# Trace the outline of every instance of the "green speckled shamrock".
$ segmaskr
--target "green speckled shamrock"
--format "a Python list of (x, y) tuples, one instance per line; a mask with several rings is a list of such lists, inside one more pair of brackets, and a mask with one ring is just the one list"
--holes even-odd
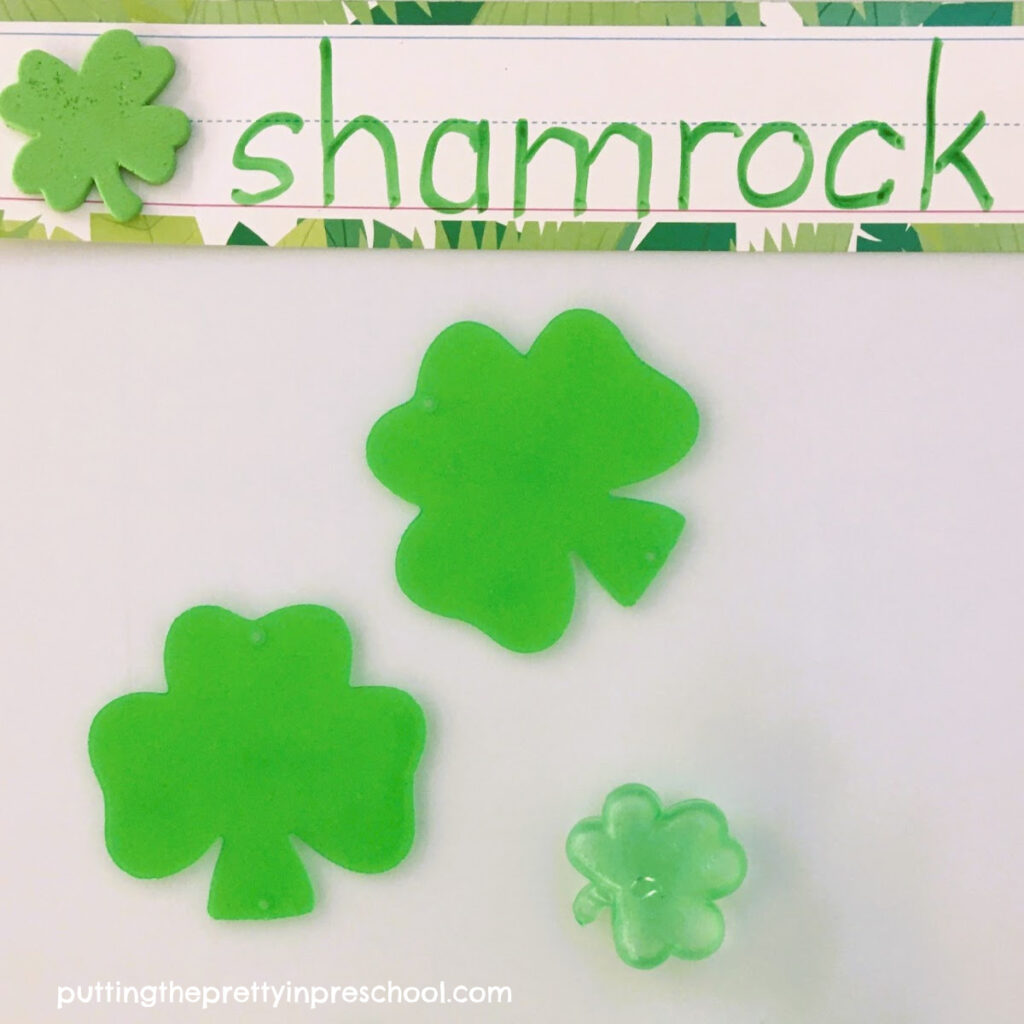
[(413, 399), (381, 417), (368, 437), (367, 458), (372, 471), (389, 489), (422, 509), (401, 540), (396, 560), (397, 579), (407, 596), (427, 610), (471, 623), (509, 649), (528, 653), (554, 645), (568, 626), (575, 602), (575, 555), (618, 602), (630, 606), (640, 598), (667, 558), (683, 527), (684, 518), (670, 507), (617, 495), (622, 488), (665, 471), (686, 454), (697, 437), (699, 415), (687, 391), (640, 360), (614, 323), (592, 311), (576, 309), (554, 318), (524, 355), (491, 328), (472, 322), (457, 323), (440, 334), (425, 354)]
[(114, 700), (97, 713), (89, 734), (89, 756), (105, 798), (107, 849), (118, 867), (138, 878), (161, 878), (182, 870), (222, 839), (209, 891), (209, 915), (224, 919), (268, 919), (307, 913), (315, 902), (309, 877), (291, 838), (297, 838), (331, 862), (358, 872), (379, 872), (395, 866), (408, 852), (414, 836), (413, 777), (424, 742), (424, 719), (418, 704), (405, 692), (384, 686), (350, 686), (351, 640), (343, 619), (321, 606), (293, 606), (251, 621), (218, 607), (196, 607), (177, 617), (168, 634), (164, 654), (167, 691), (133, 693)]
[(578, 893), (572, 909), (579, 924), (590, 924), (604, 907), (610, 907), (615, 948), (623, 961), (636, 968), (653, 968), (672, 956), (688, 959), (701, 959), (717, 951), (725, 936), (724, 918), (714, 902), (738, 889), (746, 874), (746, 857), (740, 845), (729, 835), (726, 820), (717, 807), (704, 800), (691, 800), (663, 809), (656, 794), (644, 785), (630, 784), (617, 788), (607, 797), (601, 817), (583, 819), (570, 831), (566, 848), (570, 863), (591, 882)]
[(89, 49), (78, 72), (45, 51), (31, 50), (19, 62), (19, 81), (0, 93), (0, 116), (9, 126), (34, 137), (18, 152), (13, 169), (14, 183), (27, 194), (41, 194), (53, 209), (66, 212), (82, 205), (94, 183), (113, 217), (121, 222), (135, 217), (141, 209), (141, 198), (122, 181), (122, 169), (152, 184), (166, 183), (177, 167), (175, 150), (189, 140), (190, 120), (177, 108), (150, 104), (173, 77), (176, 64), (166, 47), (142, 45), (132, 32), (118, 29), (103, 33)]

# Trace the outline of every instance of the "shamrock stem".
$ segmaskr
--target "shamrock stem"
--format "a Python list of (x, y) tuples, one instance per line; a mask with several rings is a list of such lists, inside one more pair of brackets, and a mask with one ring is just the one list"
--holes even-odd
[(589, 517), (588, 528), (578, 540), (576, 548), (578, 554), (602, 586), (621, 604), (629, 606), (638, 601), (664, 563), (683, 529), (684, 519), (679, 513), (662, 505), (633, 499), (607, 496)]
[(114, 219), (120, 222), (130, 220), (139, 214), (142, 204), (140, 197), (125, 185), (119, 167), (115, 164), (94, 175), (94, 179), (100, 195)]
[(573, 903), (573, 913), (576, 920), (580, 925), (585, 925), (594, 921), (598, 915), (610, 903), (594, 884), (587, 884), (577, 895)]
[(208, 910), (211, 918), (232, 920), (280, 918), (308, 913), (314, 906), (314, 897), (308, 874), (290, 839), (284, 835), (273, 839), (247, 835), (225, 837), (214, 871), (210, 888)]

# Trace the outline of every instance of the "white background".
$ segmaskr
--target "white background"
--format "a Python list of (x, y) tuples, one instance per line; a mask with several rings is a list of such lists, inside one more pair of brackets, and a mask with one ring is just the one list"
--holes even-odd
[[(1009, 1024), (1020, 1019), (1024, 841), (1021, 644), (1024, 417), (1021, 404), (1020, 262), (1009, 258), (510, 255), (134, 249), (23, 244), (2, 246), (0, 628), (5, 703), (0, 722), (3, 1019), (14, 1022), (247, 1020), (700, 1022), (704, 1024)], [(484, 319), (524, 348), (552, 315), (579, 304), (613, 316), (642, 356), (689, 387), (704, 415), (701, 440), (679, 467), (639, 489), (684, 511), (689, 521), (678, 549), (639, 606), (626, 611), (582, 576), (577, 617), (564, 641), (545, 655), (513, 656), (468, 627), (428, 615), (404, 599), (392, 577), (394, 546), (413, 512), (370, 477), (361, 449), (374, 418), (410, 394), (421, 354), (437, 330), (460, 318)], [(345, 614), (356, 638), (356, 681), (400, 684), (422, 701), (429, 719), (428, 751), (419, 776), (417, 844), (406, 862), (386, 876), (364, 877), (309, 858), (320, 903), (312, 917), (272, 923), (217, 923), (204, 913), (211, 857), (171, 880), (143, 883), (117, 871), (103, 849), (101, 799), (85, 754), (89, 720), (104, 702), (133, 689), (162, 687), (162, 637), (173, 616), (194, 603), (219, 602), (252, 617), (295, 601), (325, 602)], [(580, 880), (563, 858), (564, 835), (616, 785), (635, 779), (673, 800), (701, 795), (720, 804), (750, 856), (748, 882), (725, 902), (727, 943), (711, 960), (636, 972), (615, 959), (606, 918), (580, 929), (569, 910)], [(511, 1008), (343, 1008), (319, 1011), (55, 1009), (58, 983), (375, 983), (415, 984), (510, 984)]]

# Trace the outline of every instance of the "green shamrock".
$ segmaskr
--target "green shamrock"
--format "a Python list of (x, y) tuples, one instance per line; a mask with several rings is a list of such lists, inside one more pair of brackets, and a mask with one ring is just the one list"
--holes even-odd
[(89, 49), (78, 72), (45, 51), (31, 50), (21, 58), (18, 82), (0, 93), (0, 116), (9, 126), (33, 137), (15, 157), (13, 181), (25, 193), (42, 196), (53, 209), (66, 212), (82, 205), (94, 183), (112, 216), (122, 222), (138, 215), (143, 202), (122, 180), (122, 168), (149, 183), (162, 184), (171, 179), (176, 167), (176, 150), (188, 140), (191, 126), (185, 114), (176, 108), (150, 105), (174, 75), (175, 63), (167, 48), (141, 44), (132, 32), (121, 29), (104, 32)]
[(672, 956), (688, 959), (701, 959), (717, 951), (724, 938), (724, 921), (715, 901), (737, 890), (746, 875), (746, 858), (742, 847), (729, 835), (726, 821), (718, 807), (704, 800), (688, 800), (663, 810), (656, 794), (644, 785), (632, 784), (619, 787), (607, 797), (601, 817), (583, 819), (570, 832), (565, 850), (571, 863), (590, 883), (579, 892), (573, 906), (574, 917), (582, 925), (591, 923), (604, 907), (610, 907), (615, 947), (622, 961), (636, 968), (653, 968)]
[(506, 648), (527, 653), (554, 645), (570, 623), (575, 599), (574, 554), (582, 561), (614, 599), (624, 605), (635, 604), (664, 563), (684, 526), (683, 516), (668, 507), (615, 494), (620, 489), (665, 471), (685, 455), (698, 435), (698, 410), (685, 390), (640, 360), (611, 320), (579, 308), (553, 318), (524, 356), (492, 328), (473, 322), (455, 323), (436, 338), (424, 356), (413, 399), (384, 415), (374, 426), (367, 443), (368, 466), (384, 485), (422, 510), (401, 539), (396, 559), (398, 583), (410, 599), (427, 610), (473, 624)]
[(335, 864), (360, 872), (381, 872), (394, 866), (407, 854), (414, 836), (413, 776), (424, 742), (424, 719), (418, 704), (404, 691), (386, 687), (349, 685), (351, 639), (345, 623), (335, 612), (320, 606), (294, 606), (251, 621), (218, 607), (198, 607), (185, 612), (171, 625), (164, 649), (167, 692), (137, 692), (114, 700), (96, 715), (89, 734), (89, 755), (106, 802), (106, 846), (116, 865), (137, 878), (161, 878), (183, 870), (221, 839), (207, 907), (212, 918), (267, 919), (308, 913), (315, 903), (310, 880), (290, 837), (295, 837)]

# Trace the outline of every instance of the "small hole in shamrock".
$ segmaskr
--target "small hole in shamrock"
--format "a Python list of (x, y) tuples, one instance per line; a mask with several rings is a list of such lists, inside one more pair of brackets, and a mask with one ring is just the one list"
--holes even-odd
[(649, 551), (645, 552), (644, 558), (648, 564), (653, 564), (659, 561), (659, 555), (657, 551)]
[(267, 912), (270, 908), (270, 901), (265, 898), (261, 898), (257, 903), (258, 909), (262, 912)]
[(257, 628), (250, 633), (250, 641), (255, 646), (260, 646), (266, 641), (266, 635), (264, 630)]
[(422, 399), (422, 407), (425, 412), (430, 413), (437, 411), (437, 402), (434, 398), (427, 396)]
[(650, 876), (640, 876), (632, 883), (631, 890), (632, 895), (641, 900), (650, 898), (654, 896), (660, 895), (660, 889), (656, 880)]

